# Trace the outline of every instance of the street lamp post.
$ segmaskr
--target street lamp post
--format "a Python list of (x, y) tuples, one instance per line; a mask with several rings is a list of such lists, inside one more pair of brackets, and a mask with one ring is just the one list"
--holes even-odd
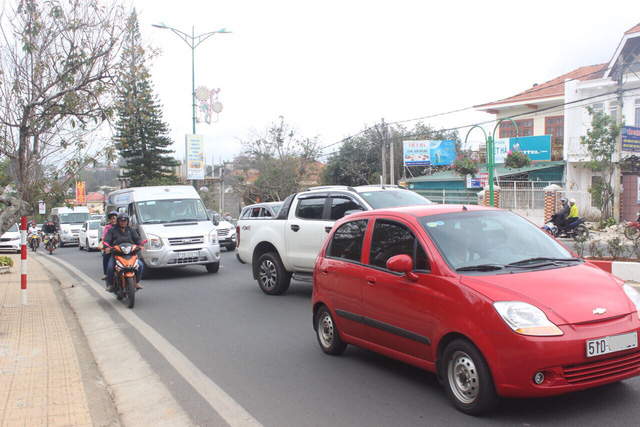
[(195, 31), (193, 26), (191, 35), (177, 29), (170, 27), (163, 23), (159, 24), (152, 24), (153, 27), (170, 30), (181, 38), (191, 48), (192, 54), (192, 122), (193, 135), (196, 133), (196, 111), (195, 88), (195, 50), (200, 44), (213, 35), (219, 33), (224, 34), (233, 33), (223, 28), (219, 30), (206, 33), (195, 36)]

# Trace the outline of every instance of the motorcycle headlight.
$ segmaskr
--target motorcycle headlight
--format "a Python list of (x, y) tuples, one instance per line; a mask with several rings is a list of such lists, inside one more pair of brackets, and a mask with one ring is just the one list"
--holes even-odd
[(210, 233), (209, 237), (210, 241), (210, 244), (214, 245), (218, 243), (218, 240), (217, 231), (214, 227)]
[(148, 234), (147, 237), (150, 249), (160, 249), (162, 246), (162, 242), (159, 236), (150, 234)]
[(640, 317), (640, 292), (638, 292), (635, 288), (630, 285), (625, 283), (623, 286), (623, 289), (625, 293), (634, 304), (636, 308), (639, 319)]
[(131, 252), (132, 246), (128, 245), (124, 246), (120, 246), (120, 249), (123, 254), (127, 255)]
[(498, 302), (494, 302), (493, 306), (510, 328), (518, 334), (534, 336), (554, 336), (563, 335), (563, 332), (554, 324), (549, 320), (542, 310), (528, 303), (515, 301), (502, 301)]

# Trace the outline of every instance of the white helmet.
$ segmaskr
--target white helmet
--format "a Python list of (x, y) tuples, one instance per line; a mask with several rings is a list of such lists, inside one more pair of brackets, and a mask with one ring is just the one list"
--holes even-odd
[(569, 200), (569, 203), (572, 205), (576, 203), (575, 198), (574, 200), (573, 198)]

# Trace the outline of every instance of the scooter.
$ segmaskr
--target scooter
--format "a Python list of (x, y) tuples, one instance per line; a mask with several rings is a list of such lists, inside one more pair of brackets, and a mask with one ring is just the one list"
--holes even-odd
[(111, 246), (104, 242), (103, 245), (113, 250), (112, 251), (115, 263), (114, 278), (114, 291), (119, 301), (124, 299), (129, 309), (135, 306), (135, 295), (138, 289), (136, 279), (136, 272), (138, 269), (138, 258), (137, 251), (141, 249), (143, 244), (148, 241), (145, 240), (139, 245), (128, 243), (123, 243), (119, 245)]
[(29, 245), (34, 253), (38, 248), (40, 244), (40, 240), (41, 238), (39, 234), (37, 233), (33, 233), (28, 236)]
[(624, 230), (624, 234), (628, 239), (633, 240), (637, 239), (640, 235), (640, 212), (638, 212), (638, 216), (636, 220), (637, 221), (627, 223)]
[(45, 246), (45, 248), (49, 253), (51, 255), (56, 247), (56, 243), (55, 234), (53, 233), (49, 233), (44, 236), (43, 242)]
[(586, 222), (586, 218), (584, 217), (577, 219), (566, 225), (561, 229), (556, 225), (557, 221), (557, 214), (554, 214), (549, 221), (541, 228), (546, 232), (555, 238), (566, 237), (571, 237), (577, 241), (583, 241), (587, 239), (589, 235), (589, 231), (584, 224)]

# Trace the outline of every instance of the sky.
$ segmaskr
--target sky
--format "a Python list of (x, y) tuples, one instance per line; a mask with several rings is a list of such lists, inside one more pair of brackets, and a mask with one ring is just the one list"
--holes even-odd
[[(163, 108), (163, 119), (170, 126), (177, 158), (183, 159), (185, 135), (192, 132), (191, 85), (191, 48), (172, 31), (151, 26), (161, 23), (195, 36), (224, 28), (232, 34), (216, 34), (195, 48), (195, 87), (220, 88), (219, 101), (224, 105), (216, 124), (197, 123), (196, 133), (204, 135), (206, 163), (231, 160), (242, 151), (242, 143), (284, 118), (303, 137), (318, 137), (326, 155), (338, 149), (341, 140), (381, 121), (394, 122), (429, 116), (506, 98), (582, 66), (609, 62), (626, 30), (640, 23), (640, 4), (634, 1), (492, 1), (350, 0), (313, 2), (301, 0), (185, 0), (179, 1), (131, 0), (138, 13), (142, 40), (162, 52), (149, 63), (154, 89)], [(423, 120), (436, 128), (459, 127), (492, 120), (492, 114), (468, 110)], [(403, 124), (412, 128), (413, 121)]]

